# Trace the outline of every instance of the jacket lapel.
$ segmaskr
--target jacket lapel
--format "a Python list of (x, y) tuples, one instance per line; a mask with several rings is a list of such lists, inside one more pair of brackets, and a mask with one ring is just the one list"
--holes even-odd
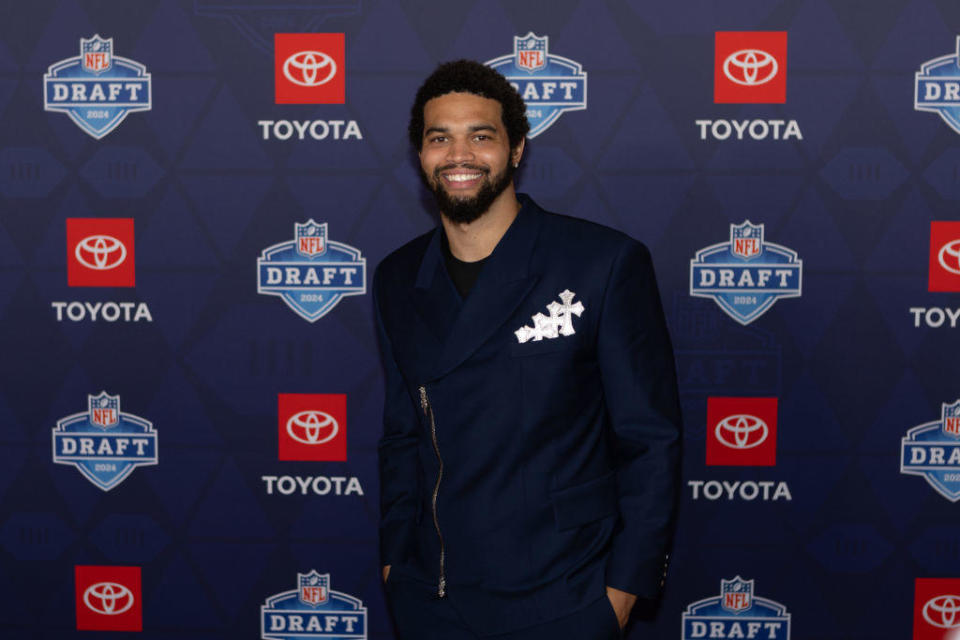
[[(465, 360), (477, 349), (509, 318), (535, 285), (539, 275), (530, 273), (530, 261), (539, 230), (542, 214), (537, 206), (529, 198), (521, 197), (522, 209), (484, 265), (472, 290), (463, 303), (450, 328), (436, 369), (431, 377), (436, 378), (445, 374)], [(439, 262), (449, 290), (459, 304), (460, 300), (447, 274), (438, 245)]]
[[(446, 269), (441, 246), (441, 236), (442, 230), (438, 228), (428, 244), (419, 268), (414, 286), (412, 298), (418, 317), (428, 329), (434, 341), (429, 346), (432, 351), (438, 351), (444, 344), (463, 303)], [(434, 359), (430, 361), (431, 366), (438, 354), (434, 354)]]

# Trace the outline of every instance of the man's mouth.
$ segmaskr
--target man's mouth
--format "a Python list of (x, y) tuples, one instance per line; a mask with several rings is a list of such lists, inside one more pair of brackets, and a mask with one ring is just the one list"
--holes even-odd
[(462, 189), (471, 188), (477, 185), (486, 175), (487, 171), (478, 167), (466, 167), (461, 166), (457, 167), (443, 168), (437, 170), (436, 174), (441, 181), (448, 187), (455, 189)]
[(452, 173), (450, 174), (444, 174), (444, 178), (449, 181), (456, 182), (464, 182), (480, 178), (483, 174), (472, 174)]

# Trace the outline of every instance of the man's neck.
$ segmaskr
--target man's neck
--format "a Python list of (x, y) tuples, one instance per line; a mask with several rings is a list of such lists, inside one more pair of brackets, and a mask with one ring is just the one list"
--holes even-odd
[(471, 223), (455, 223), (442, 214), (441, 219), (452, 255), (459, 260), (466, 262), (475, 262), (489, 256), (493, 251), (516, 217), (520, 208), (512, 182), (497, 198), (486, 212)]

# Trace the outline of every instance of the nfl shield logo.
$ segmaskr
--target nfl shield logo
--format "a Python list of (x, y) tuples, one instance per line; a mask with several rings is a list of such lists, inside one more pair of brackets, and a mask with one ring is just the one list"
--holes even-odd
[(761, 254), (763, 239), (763, 225), (754, 225), (748, 220), (740, 225), (731, 225), (731, 251), (734, 255), (742, 258), (748, 260)]
[(526, 36), (520, 37), (514, 37), (515, 53), (515, 65), (519, 68), (532, 73), (546, 66), (548, 36), (539, 37), (535, 36), (533, 32), (529, 32)]
[(942, 429), (945, 434), (956, 438), (960, 438), (960, 399), (951, 405), (942, 404)]
[(721, 604), (724, 609), (737, 613), (745, 611), (751, 607), (754, 580), (744, 581), (738, 576), (731, 580), (721, 580)]
[(329, 574), (319, 574), (314, 569), (308, 574), (298, 574), (299, 594), (300, 601), (313, 607), (317, 607), (327, 601), (329, 593)]
[(81, 52), (82, 68), (86, 71), (98, 75), (110, 69), (112, 65), (112, 48), (113, 42), (112, 38), (108, 39), (104, 39), (97, 35), (89, 39), (85, 39), (81, 38)]
[(326, 252), (327, 228), (327, 223), (318, 224), (311, 219), (308, 223), (300, 224), (295, 224), (295, 240), (298, 254), (311, 258), (322, 255)]
[(119, 395), (111, 396), (104, 391), (96, 396), (88, 395), (88, 400), (89, 420), (91, 424), (105, 429), (113, 427), (119, 424)]

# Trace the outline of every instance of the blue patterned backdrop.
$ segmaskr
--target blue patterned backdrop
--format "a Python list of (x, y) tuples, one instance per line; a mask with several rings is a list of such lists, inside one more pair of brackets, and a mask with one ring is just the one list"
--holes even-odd
[[(751, 613), (789, 622), (754, 637), (818, 639), (942, 638), (960, 608), (959, 475), (951, 474), (951, 405), (960, 398), (958, 319), (960, 312), (960, 144), (948, 87), (955, 59), (945, 66), (939, 113), (916, 109), (915, 76), (926, 62), (957, 55), (960, 5), (953, 0), (685, 0), (674, 4), (635, 0), (475, 1), (307, 0), (39, 1), (0, 5), (0, 609), (3, 638), (71, 638), (111, 605), (134, 607), (101, 623), (125, 625), (141, 609), (144, 638), (260, 638), (262, 609), (272, 597), (298, 588), (298, 574), (328, 574), (328, 599), (364, 612), (364, 637), (392, 639), (376, 559), (377, 470), (382, 388), (369, 294), (357, 288), (310, 322), (278, 297), (258, 293), (258, 259), (272, 246), (293, 240), (296, 223), (327, 223), (326, 242), (356, 248), (370, 273), (387, 253), (436, 224), (406, 139), (407, 112), (417, 86), (438, 62), (463, 57), (486, 61), (514, 54), (514, 36), (548, 36), (548, 54), (574, 62), (586, 75), (582, 109), (565, 111), (529, 142), (518, 185), (546, 208), (611, 225), (645, 242), (653, 253), (676, 352), (685, 423), (684, 489), (672, 566), (659, 612), (630, 625), (629, 638), (748, 637), (735, 607), (721, 597), (721, 581), (753, 581)], [(691, 295), (691, 263), (702, 249), (730, 241), (732, 227), (748, 220), (802, 262), (802, 288), (745, 322), (713, 299)], [(111, 70), (72, 68), (92, 85), (133, 60), (151, 76), (150, 109), (133, 111), (99, 139), (46, 101), (44, 77), (96, 35), (113, 40)], [(128, 474), (60, 459), (52, 435), (70, 415), (96, 436), (113, 427), (96, 424), (87, 396), (118, 396), (120, 413), (149, 422), (156, 435), (156, 464), (147, 457)], [(717, 32), (785, 32), (784, 102), (715, 103)], [(277, 33), (344, 33), (343, 104), (277, 104), (275, 47)], [(776, 398), (775, 464), (706, 464), (708, 440), (731, 434), (708, 414), (708, 404), (724, 398)], [(338, 422), (347, 453), (323, 459), (282, 459), (282, 394), (346, 395)], [(901, 473), (901, 439), (928, 422), (946, 456), (927, 476)], [(74, 261), (115, 260), (121, 239), (135, 285), (69, 286)], [(68, 219), (133, 219), (131, 239), (90, 230), (71, 240)], [(692, 623), (711, 597), (717, 636)], [(110, 567), (139, 567), (139, 592)], [(88, 593), (80, 576), (86, 566), (101, 572)], [(131, 592), (104, 592), (104, 584), (121, 584)], [(90, 478), (117, 479), (107, 491)], [(105, 244), (75, 245), (99, 234)], [(322, 303), (338, 291), (318, 289)]]

